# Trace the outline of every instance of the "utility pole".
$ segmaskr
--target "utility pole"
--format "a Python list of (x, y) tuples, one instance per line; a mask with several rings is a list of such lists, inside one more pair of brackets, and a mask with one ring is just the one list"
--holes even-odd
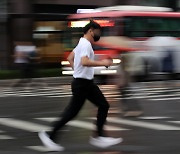
[(0, 70), (2, 69), (6, 69), (8, 64), (7, 65), (8, 61), (7, 63), (8, 59), (7, 50), (8, 46), (7, 39), (7, 0), (0, 0), (0, 43), (1, 41), (0, 50)]
[(32, 41), (32, 37), (33, 23), (33, 19), (27, 16), (33, 12), (32, 4), (32, 0), (11, 0), (10, 7), (10, 13), (12, 13), (11, 23), (12, 29), (12, 36), (14, 41)]
[(33, 13), (33, 5), (32, 7), (33, 0), (9, 0), (9, 5), (8, 12), (9, 10), (8, 26), (9, 30), (8, 34), (9, 40), (9, 52), (8, 56), (9, 60), (8, 59), (9, 67), (12, 68), (13, 68), (14, 60), (12, 56), (14, 53), (14, 42), (18, 41), (19, 42), (32, 42), (33, 38), (33, 17), (29, 15)]

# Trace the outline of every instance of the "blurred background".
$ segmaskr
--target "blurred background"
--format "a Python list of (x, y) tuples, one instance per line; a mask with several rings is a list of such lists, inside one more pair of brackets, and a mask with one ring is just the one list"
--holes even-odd
[[(151, 79), (155, 79), (154, 75), (160, 74), (173, 73), (177, 78), (180, 71), (180, 63), (178, 59), (180, 58), (180, 53), (177, 40), (179, 39), (180, 33), (179, 25), (180, 21), (180, 14), (164, 15), (159, 12), (178, 12), (180, 9), (180, 0), (130, 0), (124, 1), (120, 0), (90, 1), (73, 0), (69, 1), (63, 0), (1, 0), (0, 3), (0, 43), (0, 73), (2, 79), (18, 77), (16, 70), (19, 68), (15, 63), (17, 63), (16, 46), (20, 45), (25, 47), (30, 46), (29, 42), (36, 47), (36, 63), (41, 72), (38, 76), (51, 76), (68, 75), (73, 73), (66, 60), (67, 56), (70, 52), (76, 46), (77, 42), (82, 35), (82, 27), (87, 23), (90, 18), (95, 19), (100, 23), (103, 28), (103, 36), (99, 44), (94, 45), (96, 59), (102, 59), (109, 55), (113, 60), (114, 66), (108, 69), (102, 68), (96, 68), (95, 74), (103, 78), (112, 75), (118, 74), (121, 57), (126, 57), (126, 67), (133, 76), (137, 77), (138, 80)], [(152, 12), (148, 15), (142, 14), (131, 15), (134, 13), (124, 15), (120, 14), (110, 16), (108, 12), (114, 10), (144, 12)], [(79, 13), (78, 14), (90, 13), (94, 12), (93, 16), (89, 15), (83, 17), (77, 15), (73, 16), (73, 14)], [(157, 38), (149, 40), (152, 37), (156, 37), (157, 36), (162, 36), (169, 37), (168, 39)], [(107, 13), (105, 16), (100, 15), (97, 13), (103, 11)], [(169, 38), (173, 42), (168, 45), (164, 42), (169, 42)], [(149, 9), (142, 6), (151, 6)], [(131, 7), (125, 6), (127, 5), (131, 5)], [(116, 6), (114, 8), (109, 6)]]
[[(83, 36), (82, 28), (92, 19), (101, 25), (102, 29), (102, 37), (97, 43), (92, 45), (94, 50), (96, 60), (101, 60), (110, 57), (113, 61), (113, 65), (108, 68), (100, 67), (95, 67), (95, 79), (110, 105), (108, 116), (107, 130), (112, 137), (123, 137), (124, 143), (108, 149), (98, 149), (89, 145), (88, 141), (91, 131), (95, 130), (94, 120), (96, 115), (96, 110), (92, 104), (87, 103), (77, 119), (68, 124), (68, 126), (63, 129), (61, 144), (67, 148), (67, 152), (81, 154), (147, 154), (151, 153), (156, 154), (179, 154), (180, 122), (179, 110), (180, 90), (180, 11), (180, 0), (0, 0), (0, 153), (6, 151), (6, 153), (19, 153), (19, 151), (26, 153), (47, 152), (38, 138), (37, 133), (42, 130), (49, 130), (52, 122), (63, 112), (72, 95), (70, 83), (71, 83), (73, 71), (68, 62), (67, 57), (72, 50), (77, 45), (79, 38)], [(65, 133), (67, 137), (63, 136)]]

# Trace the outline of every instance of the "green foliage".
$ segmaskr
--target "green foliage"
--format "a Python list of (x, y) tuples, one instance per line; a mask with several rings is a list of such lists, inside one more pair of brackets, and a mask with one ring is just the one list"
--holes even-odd
[[(36, 71), (35, 76), (35, 77), (39, 78), (37, 77), (55, 77), (60, 76), (62, 75), (61, 70), (60, 68), (55, 68), (51, 69), (40, 69)], [(21, 77), (21, 75), (20, 71), (14, 70), (0, 70), (0, 79), (17, 79)]]

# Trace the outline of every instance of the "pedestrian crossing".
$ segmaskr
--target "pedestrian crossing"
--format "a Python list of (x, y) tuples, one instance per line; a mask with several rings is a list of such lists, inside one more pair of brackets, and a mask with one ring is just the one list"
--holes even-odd
[[(172, 118), (168, 117), (164, 118), (160, 117), (164, 120), (158, 121), (151, 121), (144, 119), (137, 118), (133, 119), (128, 119), (116, 117), (108, 117), (107, 120), (107, 124), (104, 128), (108, 131), (115, 132), (128, 131), (132, 131), (137, 130), (141, 128), (154, 131), (180, 131), (180, 121), (170, 120)], [(18, 142), (18, 136), (14, 135), (9, 135), (7, 130), (4, 129), (7, 127), (13, 129), (18, 132), (24, 131), (30, 133), (36, 133), (36, 139), (39, 140), (37, 136), (37, 132), (39, 132), (43, 130), (48, 131), (51, 129), (51, 124), (59, 118), (57, 117), (37, 117), (26, 119), (11, 118), (13, 117), (9, 118), (0, 118), (0, 142), (6, 140), (17, 140)], [(77, 128), (74, 130), (80, 130), (80, 129), (84, 130), (91, 131), (95, 130), (96, 126), (93, 123), (96, 118), (94, 117), (83, 117), (85, 118), (70, 121), (64, 131), (69, 131), (69, 128)], [(29, 146), (24, 145), (24, 148), (29, 149), (34, 151), (43, 152), (47, 151), (47, 149), (42, 146), (39, 141), (39, 145), (33, 145)]]
[[(62, 98), (71, 97), (72, 95), (71, 89), (70, 85), (60, 85), (62, 86), (50, 87), (45, 87), (37, 88), (33, 87), (21, 88), (9, 88), (11, 87), (5, 88), (1, 88), (0, 91), (0, 97), (43, 97), (58, 98)], [(144, 99), (153, 101), (174, 100), (180, 100), (180, 87), (173, 88), (157, 87), (151, 87), (133, 86), (135, 87), (130, 87), (132, 88), (126, 91), (131, 91), (129, 92), (131, 93), (126, 95), (129, 96), (123, 99)], [(117, 101), (121, 99), (122, 99), (121, 92), (117, 89), (116, 85), (101, 85), (99, 86), (106, 98), (113, 99)]]

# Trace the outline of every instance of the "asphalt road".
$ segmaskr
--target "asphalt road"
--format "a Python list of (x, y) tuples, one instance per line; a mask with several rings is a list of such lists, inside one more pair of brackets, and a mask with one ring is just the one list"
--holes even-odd
[[(142, 108), (144, 115), (137, 117), (123, 117), (122, 112), (122, 106), (121, 97), (115, 85), (100, 85), (100, 87), (107, 98), (111, 107), (108, 116), (106, 129), (109, 135), (115, 137), (121, 137), (125, 140), (121, 144), (105, 149), (96, 148), (89, 144), (88, 141), (94, 129), (93, 123), (95, 118), (97, 109), (91, 103), (87, 101), (85, 105), (77, 117), (66, 126), (63, 130), (59, 131), (59, 138), (58, 142), (65, 147), (65, 151), (58, 153), (79, 154), (180, 154), (180, 116), (179, 112), (180, 104), (180, 89), (178, 81), (172, 85), (168, 84), (144, 83), (133, 84), (131, 90), (134, 94), (128, 98), (131, 100), (137, 100)], [(0, 87), (0, 154), (22, 154), (49, 153), (45, 147), (43, 147), (36, 133), (41, 130), (49, 130), (54, 120), (58, 118), (70, 100), (71, 94), (70, 85), (57, 85), (52, 87), (43, 87), (39, 88), (35, 87), (20, 87), (16, 88), (4, 87)]]

